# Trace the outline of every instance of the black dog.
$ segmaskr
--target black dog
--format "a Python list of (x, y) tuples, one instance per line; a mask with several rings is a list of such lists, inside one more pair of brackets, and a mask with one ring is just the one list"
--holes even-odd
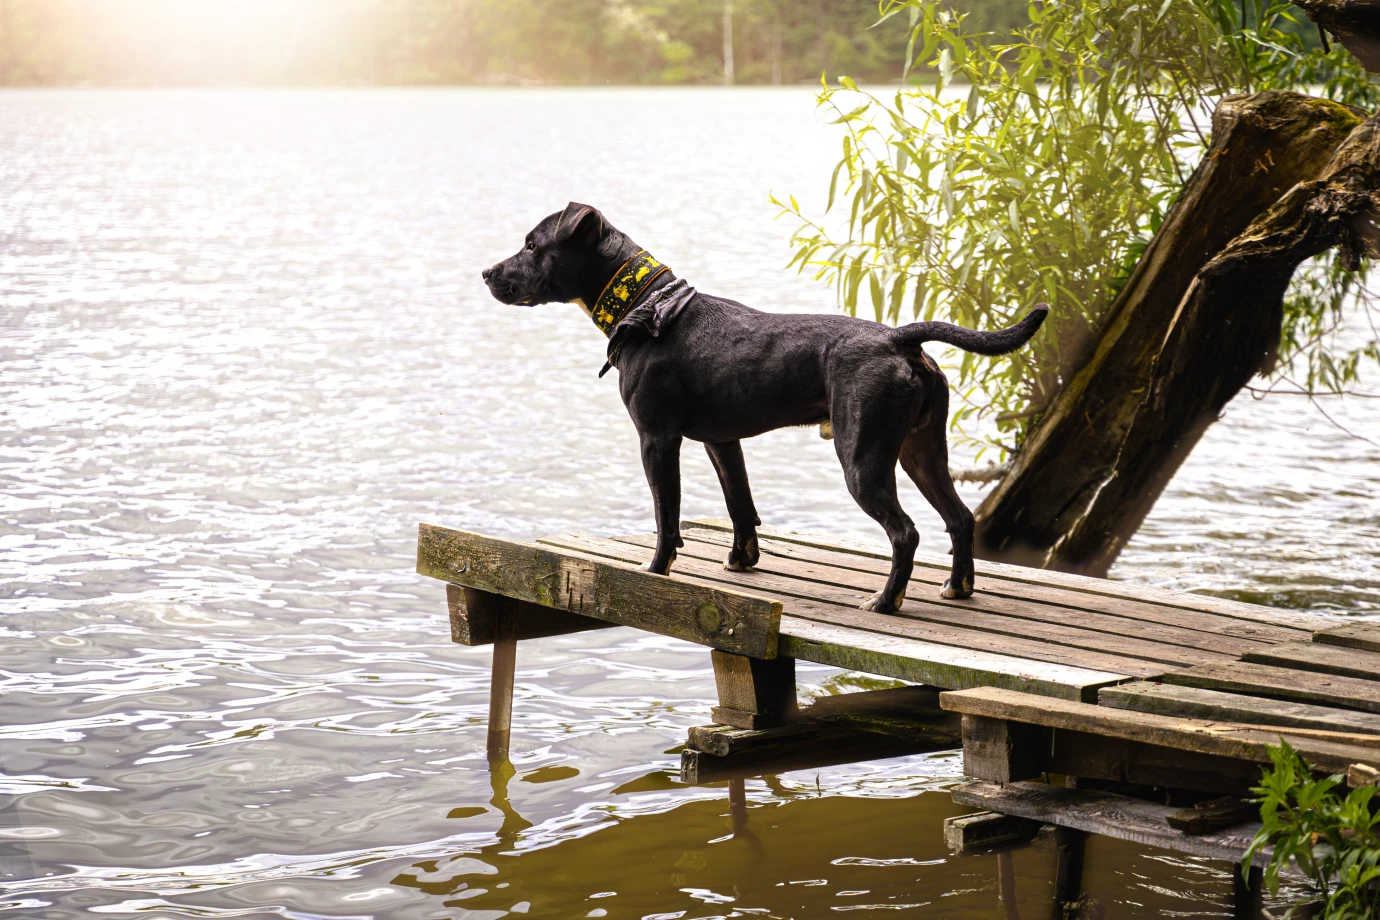
[(941, 592), (945, 598), (967, 598), (973, 593), (973, 518), (954, 490), (948, 468), (945, 432), (948, 409), (947, 379), (920, 346), (936, 340), (984, 355), (1008, 354), (1028, 341), (1039, 328), (1049, 309), (1040, 304), (1016, 326), (996, 332), (979, 332), (940, 322), (920, 322), (898, 328), (840, 315), (776, 315), (759, 312), (733, 301), (694, 292), (589, 206), (571, 202), (564, 211), (546, 217), (528, 234), (522, 251), (481, 273), (495, 299), (508, 304), (577, 302), (610, 337), (609, 362), (620, 370), (620, 393), (639, 434), (643, 464), (655, 504), (658, 540), (648, 571), (666, 575), (680, 545), (680, 450), (683, 437), (703, 442), (719, 477), (735, 534), (725, 568), (744, 571), (758, 562), (757, 525), (740, 441), (777, 428), (830, 422), (848, 488), (860, 507), (884, 528), (892, 547), (892, 566), (884, 588), (862, 605), (865, 609), (894, 613), (903, 602), (919, 537), (897, 499), (895, 469), (897, 461), (944, 520), (953, 548), (952, 571)]

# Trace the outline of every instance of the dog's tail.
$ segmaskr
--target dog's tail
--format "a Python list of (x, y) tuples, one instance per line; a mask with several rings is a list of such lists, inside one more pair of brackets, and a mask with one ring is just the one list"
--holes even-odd
[(992, 356), (1009, 353), (1024, 345), (1042, 325), (1049, 311), (1048, 304), (1037, 304), (1018, 324), (1005, 329), (989, 332), (972, 330), (945, 322), (932, 321), (912, 323), (895, 329), (894, 334), (899, 344), (904, 348), (916, 347), (927, 341), (943, 342), (973, 353)]

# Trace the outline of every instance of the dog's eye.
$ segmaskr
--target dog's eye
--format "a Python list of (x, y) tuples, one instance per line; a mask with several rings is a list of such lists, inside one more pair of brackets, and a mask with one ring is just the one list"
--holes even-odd
[(529, 251), (535, 251), (536, 247), (534, 242), (529, 242), (525, 248)]

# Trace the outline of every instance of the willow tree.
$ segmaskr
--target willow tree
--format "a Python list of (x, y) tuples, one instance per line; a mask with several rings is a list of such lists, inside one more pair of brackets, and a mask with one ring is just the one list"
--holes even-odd
[[(961, 398), (952, 420), (958, 440), (998, 455), (1000, 480), (977, 511), (980, 555), (1103, 575), (1201, 434), (1235, 393), (1257, 372), (1293, 380), (1304, 390), (1340, 390), (1355, 378), (1361, 360), (1380, 357), (1375, 341), (1347, 353), (1331, 339), (1346, 311), (1370, 309), (1359, 284), (1365, 201), (1352, 197), (1319, 234), (1298, 228), (1321, 185), (1295, 196), (1295, 223), (1256, 227), (1295, 187), (1320, 180), (1380, 94), (1344, 50), (1306, 49), (1287, 6), (1202, 0), (1076, 0), (1030, 4), (1031, 25), (1007, 36), (968, 32), (963, 17), (926, 0), (885, 0), (882, 17), (910, 16), (906, 76), (933, 75), (887, 95), (862, 91), (846, 77), (819, 95), (844, 129), (843, 154), (829, 186), (829, 217), (810, 219), (793, 200), (782, 207), (800, 220), (794, 264), (834, 283), (844, 308), (890, 322), (940, 318), (976, 327), (1005, 326), (1039, 300), (1054, 305), (1045, 331), (1025, 350), (996, 360), (963, 354), (953, 380)], [(1365, 144), (1345, 171), (1348, 187), (1365, 185)], [(1214, 259), (1230, 251), (1238, 257), (1228, 273)], [(1289, 246), (1278, 235), (1292, 230), (1308, 242)], [(1321, 85), (1321, 98), (1293, 91)], [(1259, 245), (1230, 250), (1245, 236)]]

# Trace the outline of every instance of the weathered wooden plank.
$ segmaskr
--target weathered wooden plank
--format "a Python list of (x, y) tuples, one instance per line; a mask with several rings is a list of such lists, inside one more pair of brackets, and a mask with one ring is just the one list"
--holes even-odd
[(1269, 763), (1268, 749), (1284, 736), (1316, 770), (1343, 773), (1351, 763), (1359, 762), (1380, 765), (1380, 747), (1375, 736), (1349, 735), (1345, 744), (1292, 734), (1288, 728), (1273, 730), (1253, 726), (1165, 716), (1040, 697), (991, 687), (941, 693), (941, 706), (951, 711), (1054, 728), (1066, 732), (1078, 732), (1186, 751), (1260, 763)]
[(1380, 683), (1354, 678), (1302, 673), (1294, 669), (1244, 662), (1205, 665), (1165, 674), (1160, 678), (1164, 683), (1325, 705), (1380, 714)]
[(1293, 642), (1279, 645), (1258, 648), (1243, 656), (1243, 660), (1255, 663), (1285, 667), (1299, 670), (1375, 681), (1380, 679), (1380, 653), (1313, 642)]
[(715, 722), (745, 729), (760, 729), (790, 721), (797, 713), (795, 659), (783, 655), (767, 661), (717, 650), (710, 652), (720, 705), (713, 708), (711, 715)]
[(775, 658), (781, 603), (726, 588), (702, 585), (643, 572), (631, 566), (570, 551), (513, 542), (423, 523), (419, 527), (417, 570), (420, 574), (502, 595), (759, 658)]
[[(792, 615), (821, 622), (969, 648), (980, 648), (994, 652), (1073, 666), (1112, 671), (1138, 677), (1152, 677), (1166, 670), (1165, 664), (1023, 636), (991, 632), (903, 615), (886, 615), (858, 609), (855, 603), (863, 598), (828, 586), (810, 586), (815, 593), (841, 598), (834, 601), (799, 596), (790, 579), (726, 571), (721, 565), (688, 558), (678, 562), (678, 580), (709, 585), (721, 584), (772, 591), (782, 597)], [(597, 538), (566, 535), (542, 539), (542, 543), (613, 559), (637, 558), (641, 551), (629, 544)]]
[[(504, 600), (503, 596), (447, 583), (447, 597), (452, 641), (467, 646), (491, 645), (495, 640), (499, 614)], [(534, 639), (613, 627), (617, 624), (523, 601), (514, 601), (517, 605), (517, 640)]]
[(1045, 769), (1039, 726), (998, 718), (990, 718), (965, 713), (962, 717), (963, 773), (980, 780), (1004, 784), (1039, 776)]
[[(913, 579), (901, 614), (1016, 635), (1025, 635), (1167, 663), (1172, 659), (1195, 658), (1194, 663), (1230, 659), (1262, 646), (1260, 642), (1035, 601), (1009, 598), (983, 590), (966, 600), (947, 600), (940, 597), (936, 586)], [(784, 558), (765, 550), (751, 573), (741, 573), (744, 583), (758, 583), (763, 575), (794, 579), (796, 595), (817, 595), (815, 584), (844, 589), (851, 600), (868, 597), (885, 574), (875, 575), (851, 569)], [(688, 538), (679, 558), (694, 558), (702, 564), (717, 566), (723, 554), (720, 546)], [(653, 537), (613, 537), (617, 541), (645, 547), (655, 542)]]
[(1166, 814), (1166, 822), (1173, 828), (1191, 835), (1198, 835), (1226, 828), (1254, 819), (1259, 813), (1260, 807), (1257, 803), (1232, 796), (1226, 796)]
[(954, 857), (965, 857), (989, 852), (998, 848), (1028, 843), (1036, 834), (1041, 826), (1038, 822), (993, 812), (980, 812), (975, 814), (956, 816), (945, 819), (943, 826), (943, 834), (946, 845)]
[[(1203, 595), (1145, 587), (1129, 583), (1080, 576), (1054, 571), (976, 560), (977, 573), (987, 577), (1065, 588), (1091, 594), (1147, 601), (1165, 606), (1216, 613), (1253, 622), (1264, 622), (1307, 631), (1324, 629), (1336, 624), (1336, 619), (1328, 616), (1279, 610)], [(878, 545), (837, 537), (801, 533), (760, 526), (757, 533), (762, 537), (889, 560), (889, 550)], [(683, 529), (699, 528), (732, 532), (731, 521), (717, 519), (698, 519), (681, 523)], [(917, 553), (916, 564), (944, 570), (951, 568), (948, 557)]]
[[(688, 784), (701, 784), (736, 777), (784, 772), (952, 749), (958, 744), (957, 736), (937, 731), (927, 739), (909, 739), (878, 733), (858, 731), (822, 723), (812, 723), (808, 727), (784, 726), (754, 733), (723, 726), (708, 726), (691, 736), (693, 741), (731, 752), (721, 757), (688, 745), (681, 753), (681, 779)], [(746, 736), (761, 736), (750, 740)]]
[[(1303, 630), (1148, 602), (998, 578), (983, 579), (980, 590), (972, 598), (948, 603), (985, 609), (988, 600), (997, 599), (1005, 603), (989, 607), (996, 612), (1007, 612), (1037, 605), (1040, 610), (1052, 607), (1074, 614), (1091, 613), (1098, 614), (1089, 624), (1106, 623), (1108, 627), (1130, 630), (1124, 634), (1239, 654), (1264, 642), (1275, 643), (1301, 639), (1306, 634)], [(843, 569), (885, 577), (889, 570), (889, 560), (829, 550), (772, 539), (762, 539), (758, 541), (762, 557), (755, 569), (774, 572), (773, 560), (785, 560), (832, 570)], [(947, 571), (919, 565), (912, 576), (911, 596), (931, 597), (947, 576)], [(702, 543), (725, 549), (732, 543), (732, 534), (696, 528), (685, 533), (687, 544)]]
[(820, 623), (791, 616), (782, 616), (779, 653), (803, 660), (925, 684), (954, 689), (982, 686), (997, 686), (1058, 698), (1092, 701), (1101, 687), (1130, 679), (1127, 675), (991, 653)]
[(1372, 652), (1380, 652), (1380, 622), (1366, 621), (1336, 626), (1315, 632), (1312, 639), (1315, 643), (1338, 646)]
[[(1124, 840), (1206, 858), (1240, 862), (1260, 826), (1258, 821), (1199, 835), (1186, 834), (1169, 826), (1165, 817), (1176, 808), (1106, 792), (1066, 789), (1025, 782), (1001, 786), (993, 783), (975, 782), (954, 787), (950, 793), (956, 803)], [(1270, 850), (1256, 854), (1258, 864), (1268, 863)]]
[(961, 732), (960, 718), (938, 707), (939, 687), (917, 685), (897, 688), (847, 693), (817, 698), (801, 712), (802, 717), (844, 727), (893, 735), (905, 738), (929, 738), (936, 728), (958, 738)]
[[(968, 601), (944, 601), (935, 596), (908, 597), (900, 611), (894, 616), (998, 634), (1039, 640), (1053, 644), (1139, 659), (1162, 665), (1189, 665), (1234, 660), (1237, 656), (1169, 643), (1162, 636), (1151, 641), (1131, 635), (1135, 630), (1100, 631), (1079, 625), (1080, 621), (1093, 620), (1097, 615), (1045, 606), (1037, 611), (1046, 616), (1031, 616), (1036, 607), (991, 598), (986, 603), (1008, 608), (1000, 614)], [(878, 580), (861, 573), (834, 570), (831, 577), (813, 579), (794, 573), (776, 573), (760, 565), (751, 572), (727, 572), (714, 555), (707, 556), (690, 541), (677, 559), (682, 572), (738, 586), (750, 587), (777, 597), (827, 601), (854, 608), (874, 592)], [(612, 542), (650, 548), (654, 543), (654, 536), (615, 537)], [(1023, 608), (1027, 616), (1012, 615)]]
[(1380, 735), (1380, 715), (1296, 702), (1291, 702), (1170, 684), (1138, 681), (1101, 689), (1098, 696), (1099, 704), (1107, 707), (1173, 716), (1241, 723), (1375, 735)]

